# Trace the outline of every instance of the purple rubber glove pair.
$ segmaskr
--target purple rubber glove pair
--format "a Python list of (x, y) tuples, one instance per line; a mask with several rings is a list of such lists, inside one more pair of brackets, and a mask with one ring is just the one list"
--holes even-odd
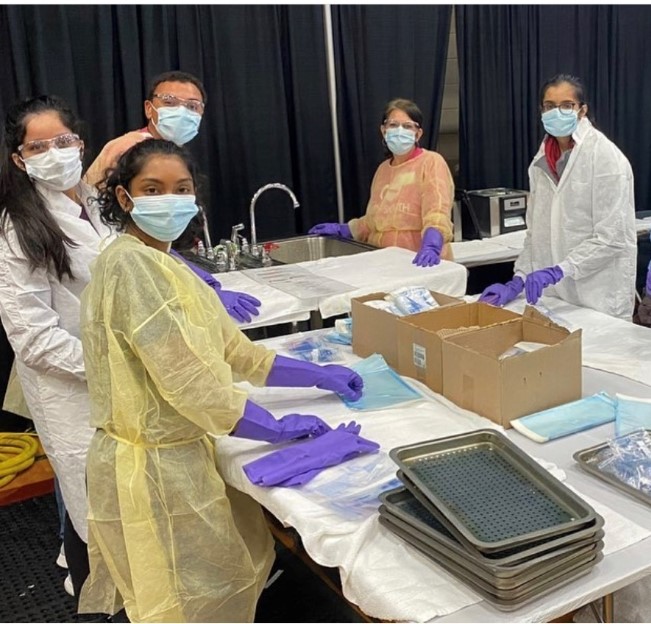
[(549, 286), (558, 283), (564, 276), (562, 269), (558, 266), (554, 266), (534, 271), (526, 277), (524, 286), (527, 302), (532, 305), (536, 304), (538, 300), (541, 296), (544, 289)]
[(320, 436), (332, 430), (330, 426), (316, 416), (309, 415), (291, 414), (282, 417), (276, 420), (272, 414), (262, 407), (251, 401), (247, 400), (242, 418), (238, 422), (234, 430), (231, 434), (235, 437), (264, 441), (272, 443), (277, 443), (309, 436)]
[(351, 231), (348, 224), (330, 223), (324, 223), (313, 226), (308, 232), (308, 234), (314, 234), (322, 236), (337, 236), (342, 238), (351, 239), (353, 238)]
[(487, 287), (483, 292), (478, 301), (496, 306), (502, 306), (507, 304), (517, 297), (524, 289), (525, 284), (521, 277), (517, 276), (505, 284), (496, 283)]
[(378, 452), (379, 444), (358, 436), (360, 427), (353, 422), (348, 425), (341, 425), (319, 437), (275, 452), (247, 464), (243, 468), (246, 475), (252, 483), (262, 486), (297, 486), (308, 482), (327, 467), (334, 466), (364, 454)]
[(423, 267), (428, 267), (440, 264), (440, 257), (444, 242), (443, 236), (437, 229), (430, 227), (425, 231), (420, 248), (412, 262), (412, 264)]
[(362, 396), (363, 382), (361, 376), (349, 368), (338, 365), (320, 365), (279, 355), (276, 355), (274, 362), (266, 382), (266, 386), (273, 387), (309, 387), (314, 386), (320, 389), (333, 391), (352, 401), (357, 401)]
[(170, 254), (181, 260), (199, 277), (209, 286), (215, 291), (230, 316), (240, 322), (246, 323), (251, 322), (251, 317), (259, 315), (259, 311), (257, 308), (262, 304), (258, 299), (248, 294), (236, 291), (223, 290), (220, 282), (216, 279), (208, 272), (195, 265), (175, 250), (171, 249)]

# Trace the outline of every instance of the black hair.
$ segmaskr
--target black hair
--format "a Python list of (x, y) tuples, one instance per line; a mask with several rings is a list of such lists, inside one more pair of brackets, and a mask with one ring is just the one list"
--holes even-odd
[(81, 123), (66, 102), (56, 96), (42, 95), (18, 102), (11, 106), (5, 119), (0, 170), (0, 228), (2, 235), (6, 236), (9, 219), (14, 228), (22, 251), (28, 260), (31, 270), (53, 267), (60, 282), (65, 274), (74, 279), (67, 247), (77, 247), (76, 243), (65, 235), (48, 209), (43, 198), (38, 192), (26, 172), (18, 167), (12, 157), (24, 140), (26, 133), (26, 127), (31, 116), (53, 111), (59, 115), (62, 123), (74, 133), (80, 134)]
[(204, 105), (207, 103), (207, 95), (203, 83), (195, 76), (189, 73), (181, 71), (168, 71), (158, 75), (151, 81), (148, 94), (147, 99), (151, 101), (156, 93), (157, 86), (164, 82), (169, 82), (190, 83), (197, 87), (201, 94)]
[(576, 98), (580, 105), (586, 104), (584, 86), (581, 80), (575, 76), (567, 74), (558, 74), (547, 80), (542, 86), (539, 95), (539, 102), (542, 107), (546, 91), (551, 87), (555, 87), (565, 83), (570, 84), (574, 89)]
[[(418, 124), (422, 130), (423, 122), (423, 115), (416, 103), (410, 100), (402, 98), (397, 98), (390, 100), (386, 105), (382, 117), (381, 125), (383, 125), (393, 110), (400, 110), (409, 116), (410, 119)], [(388, 148), (384, 139), (382, 141), (385, 157), (390, 158), (394, 156)], [(416, 141), (416, 146), (418, 146), (420, 142)]]
[(98, 192), (97, 201), (102, 219), (107, 225), (116, 226), (118, 230), (123, 231), (131, 220), (129, 213), (124, 211), (117, 198), (116, 190), (119, 185), (130, 191), (131, 180), (138, 175), (150, 157), (162, 155), (178, 157), (183, 161), (191, 175), (195, 189), (195, 194), (199, 206), (199, 187), (200, 178), (197, 167), (190, 153), (184, 148), (178, 146), (172, 142), (161, 139), (148, 139), (134, 145), (121, 156), (117, 162), (115, 167), (107, 171), (107, 176)]

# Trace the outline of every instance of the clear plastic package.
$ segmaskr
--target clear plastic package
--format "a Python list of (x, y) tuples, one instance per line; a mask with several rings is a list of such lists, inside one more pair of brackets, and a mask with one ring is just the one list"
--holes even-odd
[(439, 306), (427, 289), (423, 287), (403, 287), (395, 290), (388, 294), (385, 299), (391, 302), (401, 311), (403, 315), (409, 315), (418, 313), (433, 309)]
[(640, 491), (651, 495), (651, 436), (647, 430), (639, 430), (622, 437), (616, 438), (608, 442), (610, 453), (604, 453), (605, 458), (598, 462), (597, 468), (603, 472), (611, 474), (621, 481)]
[(327, 344), (322, 338), (311, 336), (309, 337), (300, 337), (287, 341), (284, 346), (292, 357), (306, 361), (317, 363), (329, 363), (340, 359), (341, 355), (337, 347), (331, 344)]

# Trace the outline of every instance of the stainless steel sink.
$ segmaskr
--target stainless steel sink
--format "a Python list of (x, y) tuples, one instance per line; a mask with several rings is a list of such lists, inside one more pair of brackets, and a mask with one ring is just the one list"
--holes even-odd
[(273, 261), (286, 264), (290, 264), (307, 261), (318, 260), (323, 258), (343, 256), (355, 254), (376, 249), (374, 246), (347, 239), (310, 235), (272, 241), (275, 246), (268, 252)]

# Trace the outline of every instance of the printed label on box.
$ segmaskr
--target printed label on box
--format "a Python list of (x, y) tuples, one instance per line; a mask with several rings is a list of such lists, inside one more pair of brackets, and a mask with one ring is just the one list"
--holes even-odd
[(426, 348), (420, 345), (414, 343), (412, 346), (413, 348), (413, 362), (416, 367), (419, 368), (425, 369), (427, 364), (426, 359)]

